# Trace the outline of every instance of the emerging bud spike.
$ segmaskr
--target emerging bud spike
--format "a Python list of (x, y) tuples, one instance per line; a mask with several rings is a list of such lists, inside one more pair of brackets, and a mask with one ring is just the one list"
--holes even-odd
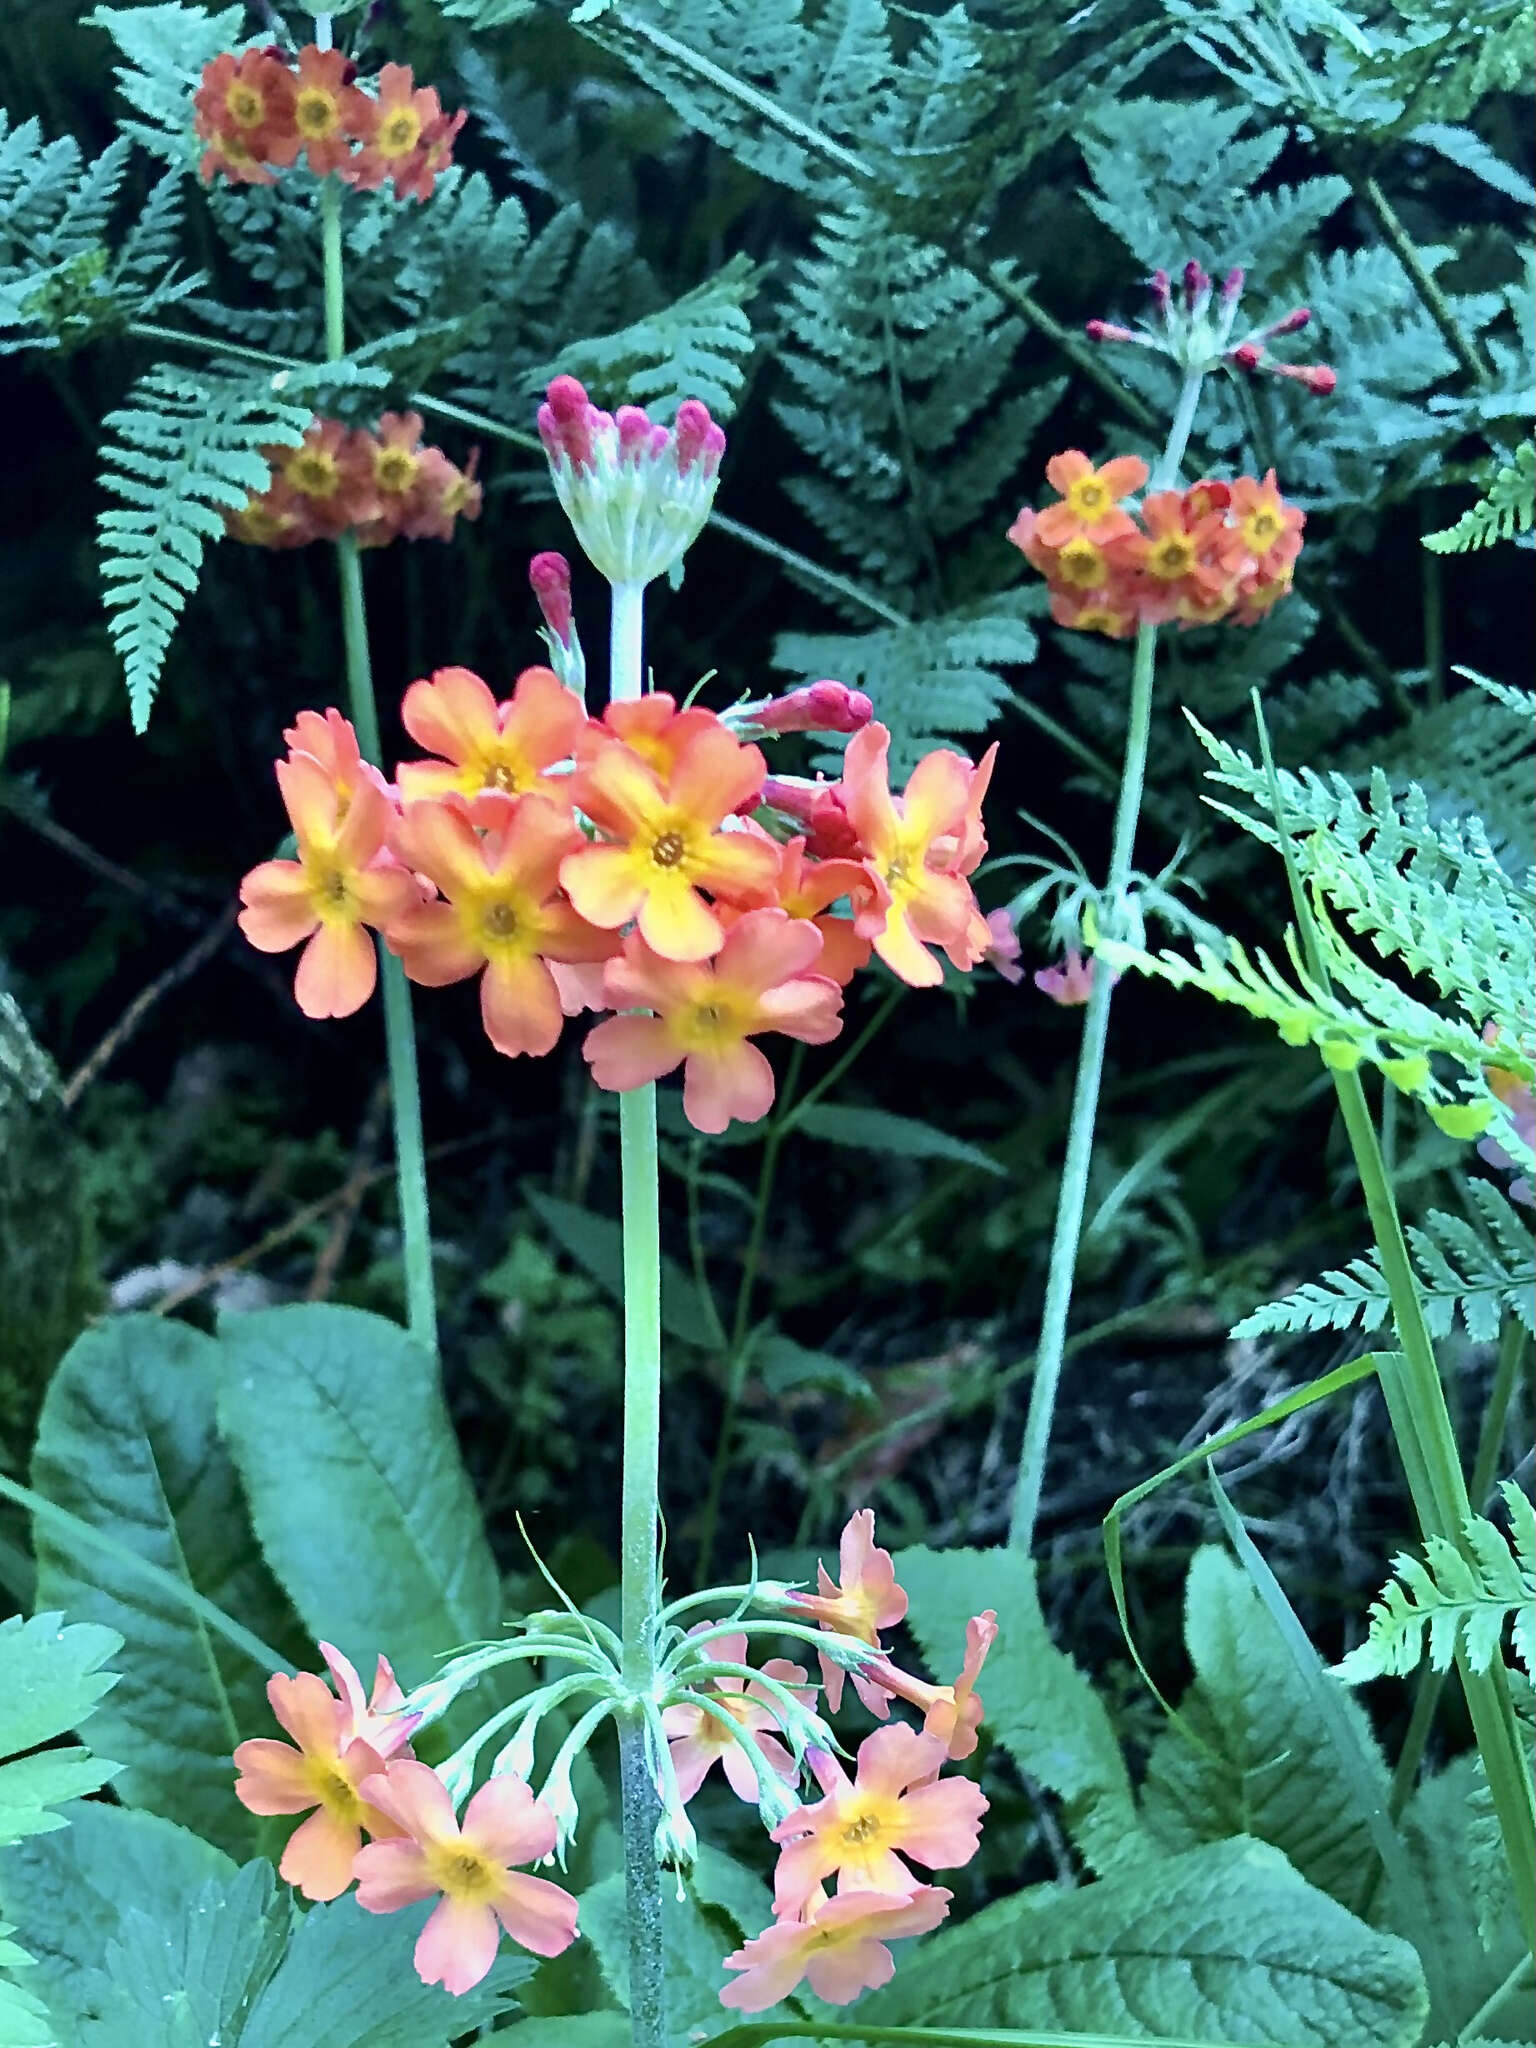
[(558, 551), (544, 551), (534, 556), (529, 563), (529, 581), (547, 627), (563, 645), (569, 645), (572, 626), (571, 584), (569, 562)]

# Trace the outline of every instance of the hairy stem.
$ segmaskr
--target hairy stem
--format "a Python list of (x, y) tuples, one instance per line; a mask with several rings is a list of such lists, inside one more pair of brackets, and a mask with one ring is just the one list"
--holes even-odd
[[(624, 1308), (624, 1393), (621, 1507), (621, 1624), (623, 1673), (632, 1698), (648, 1697), (655, 1690), (658, 1617), (659, 1462), (661, 1373), (659, 1179), (655, 1084), (651, 1082), (621, 1094), (619, 1105), (622, 1197)], [(664, 2048), (668, 2037), (661, 1941), (661, 1890), (654, 1838), (658, 1796), (644, 1756), (644, 1727), (636, 1707), (620, 1721), (622, 1823), (624, 1835), (632, 2021), (635, 2048)], [(643, 689), (643, 585), (613, 586), (610, 641), (610, 697), (616, 702), (637, 700)]]
[[(408, 1327), (412, 1335), (436, 1354), (437, 1322), (419, 1080), (411, 999), (401, 961), (380, 942), (378, 946), (393, 1122), (398, 1203), (401, 1225)], [(355, 536), (346, 533), (336, 542), (341, 616), (350, 713), (364, 759), (378, 765), (381, 758), (381, 737), (372, 675), (360, 558)], [(339, 186), (333, 177), (320, 184), (326, 360), (336, 360), (345, 354), (344, 268)]]
[[(1107, 1040), (1112, 987), (1107, 973), (1096, 971), (1085, 1016), (1051, 1246), (1039, 1344), (1014, 1495), (1009, 1544), (1027, 1553), (1033, 1546), (1052, 1423), (1065, 1352), (1067, 1326), (1083, 1222)], [(1104, 901), (1114, 915), (1129, 885), (1144, 785), (1155, 668), (1156, 626), (1144, 623), (1138, 630), (1133, 663), (1127, 734)], [(1176, 476), (1188, 442), (1203, 382), (1203, 372), (1192, 372), (1185, 378), (1165, 447), (1149, 488), (1166, 489)]]

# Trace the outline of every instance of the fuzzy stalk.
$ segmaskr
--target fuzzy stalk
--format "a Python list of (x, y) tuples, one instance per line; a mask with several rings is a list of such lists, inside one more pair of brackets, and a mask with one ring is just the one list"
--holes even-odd
[[(668, 2029), (662, 1938), (661, 1878), (654, 1844), (659, 1799), (645, 1757), (645, 1727), (637, 1701), (655, 1693), (658, 1622), (659, 1476), (661, 1371), (659, 1177), (655, 1083), (621, 1093), (619, 1101), (624, 1299), (624, 1393), (621, 1504), (621, 1609), (622, 1669), (632, 1701), (619, 1726), (622, 1821), (626, 1878), (631, 2019), (635, 2048), (666, 2048)], [(610, 700), (633, 701), (643, 690), (643, 585), (619, 584), (612, 589), (610, 640)]]
[[(437, 1322), (419, 1079), (411, 998), (401, 961), (380, 942), (378, 946), (394, 1139), (397, 1194), (401, 1224), (408, 1327), (412, 1335), (436, 1355)], [(341, 617), (350, 714), (364, 759), (380, 764), (381, 740), (371, 664), (360, 558), (355, 537), (349, 533), (336, 541)], [(345, 354), (345, 285), (339, 185), (333, 177), (321, 182), (320, 212), (322, 239), (326, 358), (334, 362)]]
[[(1068, 1319), (1081, 1236), (1107, 1042), (1112, 989), (1107, 973), (1096, 971), (1085, 1015), (1051, 1246), (1039, 1342), (1014, 1495), (1009, 1536), (1010, 1546), (1028, 1553), (1033, 1546), (1051, 1430), (1065, 1352)], [(1141, 624), (1136, 639), (1126, 740), (1114, 825), (1108, 878), (1103, 899), (1112, 909), (1122, 901), (1129, 883), (1144, 787), (1155, 669), (1156, 626)], [(1149, 487), (1153, 491), (1171, 487), (1188, 444), (1205, 372), (1192, 370), (1185, 378), (1165, 446)]]

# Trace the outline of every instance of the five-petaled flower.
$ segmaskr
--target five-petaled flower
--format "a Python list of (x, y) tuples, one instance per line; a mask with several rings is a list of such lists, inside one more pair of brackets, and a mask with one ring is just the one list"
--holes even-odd
[[(611, 1008), (655, 1013), (609, 1017), (588, 1035), (583, 1051), (599, 1088), (626, 1091), (684, 1066), (683, 1111), (696, 1129), (718, 1135), (733, 1120), (760, 1120), (773, 1104), (775, 1086), (772, 1067), (751, 1037), (776, 1032), (813, 1044), (828, 1043), (840, 1030), (842, 993), (835, 981), (815, 971), (823, 941), (814, 927), (773, 907), (745, 913), (731, 928), (713, 961), (680, 962), (661, 957), (634, 933), (605, 970), (605, 996)], [(574, 862), (568, 856), (561, 876), (570, 876)]]
[(819, 1885), (836, 1874), (839, 1891), (910, 1894), (916, 1884), (909, 1863), (933, 1870), (955, 1868), (968, 1862), (978, 1848), (980, 1823), (989, 1803), (976, 1785), (962, 1776), (940, 1780), (938, 1774), (949, 1753), (944, 1742), (900, 1722), (874, 1731), (858, 1748), (856, 1776), (851, 1780), (831, 1752), (813, 1748), (806, 1754), (825, 1797), (788, 1815), (771, 1833), (783, 1846), (775, 1877), (775, 1914), (800, 1914)]
[(562, 997), (549, 962), (575, 963), (603, 961), (617, 949), (616, 935), (595, 929), (578, 916), (559, 889), (560, 862), (582, 838), (567, 812), (535, 794), (517, 800), (490, 790), (469, 801), (459, 796), (408, 805), (392, 841), (399, 859), (434, 883), (447, 901), (417, 903), (391, 922), (385, 938), (412, 981), (437, 987), (482, 973), (480, 992), (482, 1020), (491, 1043), (504, 1055), (544, 1054), (553, 1049), (562, 1028)]
[(561, 880), (581, 914), (594, 924), (617, 929), (633, 918), (647, 946), (668, 961), (703, 961), (721, 950), (725, 929), (699, 892), (703, 888), (746, 905), (770, 903), (778, 868), (777, 850), (763, 839), (742, 831), (721, 831), (721, 824), (760, 789), (766, 768), (759, 748), (742, 745), (714, 721), (685, 741), (665, 778), (657, 774), (626, 742), (604, 744), (574, 775), (572, 797), (611, 841), (572, 852), (562, 868)]
[(1047, 481), (1062, 495), (1061, 502), (1039, 513), (1035, 526), (1040, 539), (1049, 547), (1062, 547), (1078, 536), (1101, 545), (1134, 531), (1134, 521), (1119, 508), (1121, 500), (1142, 488), (1148, 477), (1147, 465), (1136, 456), (1117, 456), (1096, 469), (1083, 452), (1069, 449), (1051, 458), (1046, 467)]
[(520, 1778), (505, 1774), (491, 1778), (470, 1800), (461, 1827), (442, 1779), (419, 1761), (396, 1761), (366, 1783), (366, 1798), (394, 1825), (394, 1837), (369, 1844), (355, 1858), (359, 1905), (371, 1913), (386, 1913), (434, 1896), (440, 1897), (415, 1946), (414, 1962), (421, 1979), (460, 1996), (480, 1982), (492, 1968), (503, 1929), (519, 1945), (545, 1958), (561, 1954), (576, 1937), (577, 1901), (560, 1886), (511, 1867), (546, 1858), (556, 1847), (557, 1821)]
[(444, 668), (408, 687), (401, 705), (401, 719), (409, 735), (438, 759), (401, 762), (396, 773), (402, 799), (409, 803), (455, 791), (470, 797), (485, 789), (515, 795), (534, 793), (564, 800), (571, 781), (548, 777), (544, 771), (569, 758), (586, 718), (580, 703), (547, 667), (533, 666), (520, 673), (509, 700), (499, 703), (481, 677), (462, 667)]
[[(664, 1709), (663, 1721), (679, 1795), (685, 1803), (692, 1799), (717, 1761), (731, 1788), (740, 1800), (755, 1804), (761, 1796), (757, 1774), (744, 1748), (732, 1733), (730, 1722), (749, 1732), (756, 1749), (780, 1779), (793, 1784), (796, 1774), (793, 1758), (777, 1737), (783, 1709), (778, 1699), (757, 1681), (724, 1674), (710, 1680), (705, 1694), (714, 1710), (691, 1702), (679, 1702)], [(804, 1705), (813, 1697), (804, 1687), (805, 1669), (779, 1657), (763, 1664), (763, 1675), (789, 1686)], [(746, 1664), (749, 1638), (733, 1633), (713, 1638), (708, 1647), (711, 1660), (729, 1664)]]
[(378, 1837), (394, 1833), (394, 1821), (375, 1809), (360, 1789), (409, 1740), (411, 1718), (389, 1712), (401, 1699), (387, 1660), (380, 1658), (372, 1700), (365, 1703), (356, 1670), (331, 1645), (320, 1646), (343, 1696), (338, 1699), (317, 1674), (273, 1675), (266, 1688), (274, 1715), (296, 1746), (266, 1737), (242, 1742), (234, 1751), (236, 1797), (250, 1812), (265, 1816), (310, 1813), (286, 1844), (279, 1867), (281, 1876), (314, 1901), (331, 1901), (347, 1889), (364, 1830)]
[(786, 1998), (803, 1979), (816, 1995), (832, 2005), (848, 2005), (864, 1991), (887, 1983), (895, 1971), (887, 1941), (933, 1931), (945, 1918), (952, 1895), (942, 1887), (915, 1884), (908, 1893), (845, 1891), (830, 1899), (819, 1889), (800, 1918), (780, 1918), (725, 1959), (725, 1968), (743, 1973), (720, 1994), (722, 2005), (746, 2012), (760, 2012)]
[(300, 751), (275, 766), (279, 786), (298, 845), (298, 860), (268, 860), (242, 878), (240, 926), (249, 942), (264, 952), (280, 953), (306, 941), (295, 975), (295, 996), (302, 1011), (312, 1018), (343, 1017), (357, 1011), (373, 992), (377, 976), (376, 951), (365, 927), (382, 930), (420, 898), (419, 886), (386, 849), (396, 815), (381, 779), (368, 770), (344, 793), (319, 759)]
[[(908, 1597), (897, 1582), (891, 1554), (874, 1543), (875, 1511), (866, 1507), (852, 1514), (841, 1533), (839, 1549), (839, 1580), (835, 1582), (819, 1559), (817, 1594), (792, 1593), (791, 1603), (818, 1621), (826, 1631), (854, 1638), (881, 1650), (880, 1631), (897, 1625), (907, 1613)], [(820, 1664), (828, 1706), (835, 1713), (841, 1705), (844, 1668), (825, 1653), (820, 1653)], [(889, 1712), (884, 1692), (857, 1670), (852, 1673), (856, 1693), (870, 1711), (883, 1720)]]

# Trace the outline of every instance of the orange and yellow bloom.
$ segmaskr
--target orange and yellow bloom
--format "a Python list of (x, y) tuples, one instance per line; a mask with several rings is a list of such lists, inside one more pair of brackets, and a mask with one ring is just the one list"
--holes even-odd
[(485, 789), (511, 795), (537, 794), (565, 801), (571, 792), (571, 778), (549, 778), (544, 771), (570, 758), (586, 719), (581, 705), (548, 668), (534, 666), (520, 673), (509, 700), (499, 703), (481, 677), (460, 666), (438, 670), (430, 679), (411, 683), (402, 701), (401, 717), (408, 735), (437, 758), (400, 763), (396, 778), (406, 804), (454, 792), (470, 797)]
[(922, 1710), (924, 1733), (944, 1743), (949, 1760), (960, 1761), (972, 1754), (977, 1746), (977, 1730), (984, 1717), (983, 1701), (974, 1686), (999, 1631), (995, 1610), (987, 1610), (967, 1623), (965, 1654), (961, 1672), (952, 1686), (934, 1685), (906, 1673), (884, 1658), (866, 1668), (867, 1679)]
[(725, 1959), (725, 1968), (743, 1973), (719, 1995), (723, 2005), (745, 2012), (760, 2012), (788, 1997), (803, 1980), (827, 2004), (848, 2005), (864, 1991), (886, 1984), (894, 1973), (894, 1960), (886, 1942), (932, 1931), (946, 1917), (952, 1894), (940, 1886), (916, 1885), (907, 1893), (843, 1892), (831, 1899), (820, 1889), (799, 1918), (781, 1918)]
[[(880, 1651), (880, 1631), (896, 1626), (907, 1613), (908, 1597), (897, 1582), (891, 1554), (874, 1543), (875, 1513), (866, 1507), (851, 1515), (840, 1536), (838, 1581), (833, 1579), (819, 1559), (817, 1594), (792, 1593), (792, 1606), (817, 1620), (824, 1629), (854, 1638)], [(820, 1663), (828, 1707), (835, 1713), (841, 1705), (844, 1671), (833, 1659), (822, 1653)], [(868, 1709), (883, 1720), (889, 1711), (882, 1688), (857, 1671), (852, 1674), (857, 1693)]]
[(832, 1040), (841, 1028), (842, 991), (834, 981), (814, 971), (823, 943), (813, 927), (772, 907), (749, 912), (730, 928), (714, 961), (679, 962), (661, 957), (634, 933), (605, 970), (605, 998), (614, 1009), (651, 1011), (650, 1015), (617, 1015), (596, 1026), (582, 1048), (598, 1087), (624, 1092), (684, 1066), (683, 1110), (696, 1129), (718, 1135), (732, 1121), (755, 1122), (768, 1112), (776, 1093), (772, 1067), (751, 1038), (772, 1031), (818, 1045)]

